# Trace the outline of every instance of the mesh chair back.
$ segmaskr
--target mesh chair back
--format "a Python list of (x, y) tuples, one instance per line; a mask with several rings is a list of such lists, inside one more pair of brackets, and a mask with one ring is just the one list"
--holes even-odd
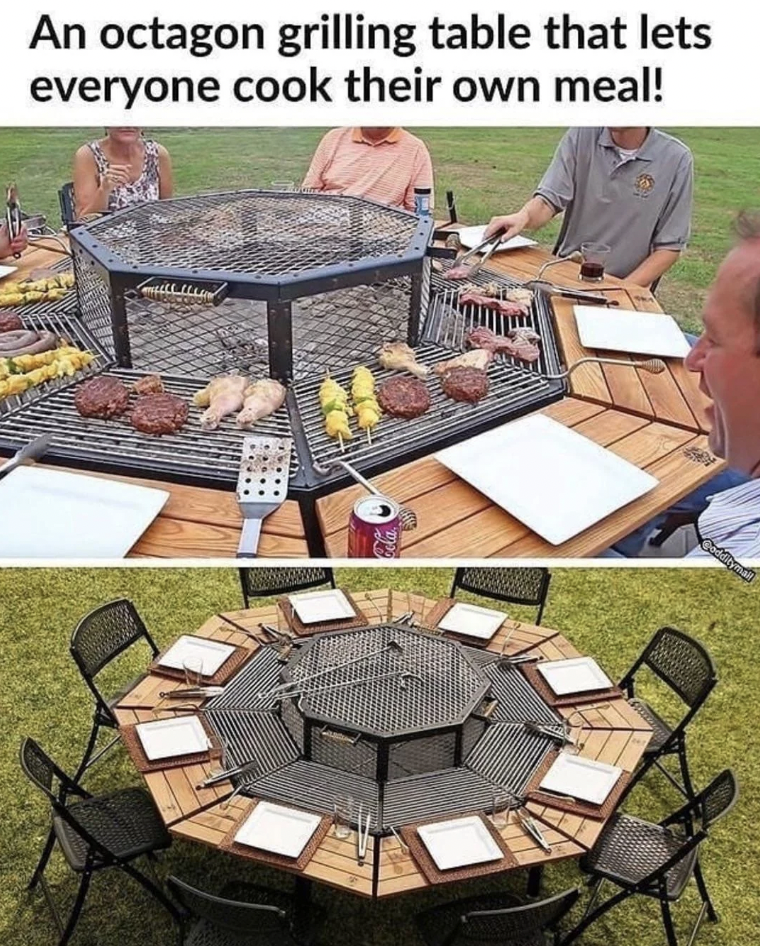
[(458, 589), (518, 604), (533, 605), (538, 606), (544, 603), (548, 590), (550, 574), (547, 568), (489, 568), (460, 568), (456, 570), (452, 594)]
[(562, 919), (572, 908), (579, 897), (580, 891), (575, 888), (539, 902), (500, 910), (471, 912), (461, 918), (460, 936), (463, 941), (476, 941), (483, 944), (492, 943), (496, 946), (502, 946), (506, 943), (528, 939), (542, 932), (556, 929)]
[(644, 651), (641, 662), (649, 668), (672, 689), (676, 692), (689, 707), (694, 708), (700, 705), (717, 682), (717, 673), (710, 655), (703, 645), (683, 632), (670, 627), (664, 627), (657, 631)]
[(80, 621), (72, 636), (70, 648), (73, 657), (88, 682), (111, 661), (127, 648), (142, 638), (146, 640), (151, 648), (154, 656), (159, 652), (133, 603), (126, 599), (118, 599), (93, 610)]
[(718, 820), (726, 815), (738, 801), (739, 795), (738, 784), (733, 772), (729, 770), (724, 770), (701, 792), (697, 795), (692, 804), (686, 807), (692, 809), (701, 819), (702, 827), (706, 831)]
[(68, 228), (74, 223), (76, 219), (73, 182), (68, 182), (62, 186), (59, 192), (59, 199), (61, 218), (64, 227)]
[(331, 568), (240, 568), (240, 577), (246, 604), (249, 598), (264, 597), (287, 593), (324, 584), (329, 584), (335, 588), (333, 572)]
[(53, 804), (66, 799), (67, 795), (72, 794), (82, 797), (88, 797), (89, 793), (77, 786), (70, 776), (59, 767), (55, 763), (33, 739), (27, 737), (23, 740), (20, 751), (20, 761), (21, 767), (25, 774), (49, 799)]
[(287, 915), (284, 911), (275, 906), (234, 901), (215, 896), (193, 887), (171, 875), (167, 882), (169, 889), (177, 901), (194, 917), (205, 920), (217, 928), (247, 934), (246, 942), (253, 942), (255, 938), (265, 942), (272, 936), (289, 935), (290, 927)]

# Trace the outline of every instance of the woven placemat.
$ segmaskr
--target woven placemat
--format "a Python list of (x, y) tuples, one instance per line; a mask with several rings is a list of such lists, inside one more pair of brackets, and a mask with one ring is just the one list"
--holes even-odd
[(314, 634), (369, 626), (369, 620), (349, 593), (344, 591), (343, 593), (355, 612), (354, 617), (338, 620), (333, 620), (328, 622), (304, 624), (297, 615), (288, 597), (283, 597), (278, 600), (278, 604), (291, 630), (299, 636), (309, 636)]
[[(234, 651), (212, 676), (202, 675), (202, 685), (209, 686), (223, 686), (240, 670), (243, 665), (253, 654), (255, 650), (233, 645), (228, 645), (234, 647)], [(156, 658), (149, 668), (152, 673), (169, 678), (185, 682), (185, 670), (162, 666), (158, 663), (166, 651)], [(207, 638), (198, 638), (203, 640)]]
[[(147, 757), (137, 731), (137, 726), (142, 724), (135, 724), (121, 728), (120, 735), (129, 754), (138, 770), (142, 773), (156, 772), (172, 768), (181, 767), (202, 763), (209, 762), (211, 758), (211, 749), (201, 753), (190, 754), (151, 761)], [(214, 734), (210, 731), (203, 718), (199, 716), (200, 722), (210, 739), (215, 739)]]
[(491, 638), (485, 639), (448, 630), (444, 631), (437, 626), (455, 604), (460, 603), (456, 599), (445, 598), (438, 601), (434, 608), (425, 616), (422, 622), (429, 630), (473, 647), (486, 648), (499, 633), (498, 628)]
[[(328, 833), (332, 824), (332, 816), (324, 815), (314, 833), (298, 857), (294, 858), (277, 854), (235, 842), (235, 836), (245, 821), (251, 814), (260, 800), (256, 799), (247, 807), (242, 816), (221, 842), (218, 848), (236, 855), (275, 867), (303, 870), (311, 859)], [(306, 810), (295, 806), (281, 805), (299, 811)]]
[(624, 693), (616, 686), (610, 688), (560, 696), (556, 695), (535, 665), (531, 664), (521, 664), (520, 668), (532, 686), (548, 705), (554, 707), (564, 707), (580, 705), (614, 699), (622, 698)]
[(547, 793), (542, 793), (538, 787), (549, 770), (560, 754), (558, 750), (552, 750), (546, 757), (531, 779), (526, 788), (525, 793), (532, 801), (579, 816), (599, 820), (606, 820), (613, 814), (630, 779), (630, 773), (624, 772), (602, 805), (598, 805), (574, 799), (570, 800)]
[(445, 819), (437, 818), (424, 821), (400, 828), (400, 833), (415, 861), (426, 878), (432, 884), (465, 880), (503, 871), (517, 867), (518, 863), (515, 857), (508, 849), (498, 831), (481, 812), (474, 812), (460, 817), (470, 817), (474, 814), (481, 819), (498, 846), (503, 855), (501, 859), (484, 863), (443, 870), (439, 869), (418, 833), (417, 828), (426, 824), (436, 823)]

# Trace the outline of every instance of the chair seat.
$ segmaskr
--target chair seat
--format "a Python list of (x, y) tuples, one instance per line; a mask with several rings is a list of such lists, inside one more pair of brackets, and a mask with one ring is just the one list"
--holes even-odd
[[(167, 848), (171, 845), (171, 838), (157, 811), (151, 798), (144, 790), (137, 788), (122, 790), (113, 794), (80, 801), (70, 805), (69, 810), (87, 833), (111, 852), (118, 860), (130, 860), (146, 853)], [(56, 816), (53, 822), (55, 833), (67, 861), (73, 870), (81, 872), (85, 867), (88, 850), (87, 842), (62, 817)]]
[(652, 736), (644, 754), (646, 756), (659, 753), (662, 747), (672, 734), (672, 728), (652, 708), (646, 701), (638, 698), (630, 698), (628, 702), (646, 721), (652, 727)]
[[(625, 888), (633, 887), (665, 862), (681, 848), (683, 840), (662, 827), (625, 814), (618, 814), (613, 817), (603, 831), (594, 847), (581, 861), (580, 868), (589, 873), (603, 877)], [(694, 849), (668, 872), (666, 880), (666, 895), (668, 900), (677, 900), (681, 895), (692, 873), (698, 850)], [(653, 886), (641, 892), (653, 896), (659, 896), (658, 888)]]
[(293, 936), (288, 936), (286, 931), (264, 933), (260, 931), (245, 934), (222, 929), (205, 920), (197, 921), (185, 941), (184, 946), (277, 946), (291, 944), (302, 946), (312, 946), (324, 918), (324, 911), (311, 902), (304, 911), (296, 912), (292, 896), (286, 892), (248, 883), (234, 882), (225, 886), (220, 892), (219, 897), (232, 901), (252, 903), (276, 907), (288, 914), (292, 921)]
[[(463, 899), (437, 906), (417, 915), (415, 919), (419, 931), (427, 946), (441, 946), (447, 942), (459, 923), (460, 917), (473, 912), (508, 909), (520, 906), (524, 901), (510, 894), (495, 894)], [(543, 932), (538, 931), (526, 937), (505, 940), (502, 935), (495, 935), (493, 941), (484, 939), (479, 935), (477, 942), (481, 946), (489, 946), (490, 941), (499, 946), (546, 946), (547, 940)], [(461, 939), (466, 940), (466, 934), (462, 934)]]

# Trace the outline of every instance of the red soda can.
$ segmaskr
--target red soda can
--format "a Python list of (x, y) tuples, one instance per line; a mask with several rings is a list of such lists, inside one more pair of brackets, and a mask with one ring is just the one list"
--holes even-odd
[(349, 521), (348, 542), (348, 556), (352, 558), (400, 558), (402, 531), (399, 506), (385, 496), (367, 496), (357, 501), (353, 508)]

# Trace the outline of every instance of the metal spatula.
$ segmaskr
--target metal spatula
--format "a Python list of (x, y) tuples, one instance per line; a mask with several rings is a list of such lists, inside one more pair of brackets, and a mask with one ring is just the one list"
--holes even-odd
[(250, 436), (244, 438), (241, 463), (237, 486), (237, 497), (244, 522), (237, 557), (256, 557), (263, 519), (278, 509), (287, 497), (292, 439), (283, 437)]

